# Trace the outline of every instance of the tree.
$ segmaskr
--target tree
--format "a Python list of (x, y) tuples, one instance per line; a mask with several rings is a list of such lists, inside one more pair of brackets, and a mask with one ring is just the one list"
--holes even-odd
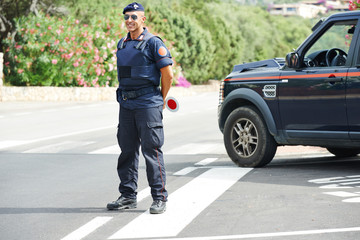
[(32, 14), (38, 15), (40, 10), (44, 11), (46, 14), (50, 14), (52, 15), (57, 14), (66, 15), (70, 12), (64, 6), (60, 6), (61, 0), (2, 0), (0, 3), (0, 52), (4, 51), (2, 42), (9, 34), (13, 34), (15, 31), (14, 19), (22, 16), (26, 16)]

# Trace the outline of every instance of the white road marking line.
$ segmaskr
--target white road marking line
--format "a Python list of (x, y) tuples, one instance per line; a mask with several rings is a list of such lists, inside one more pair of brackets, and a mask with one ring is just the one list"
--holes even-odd
[(21, 113), (17, 113), (13, 115), (15, 116), (20, 116), (29, 115), (33, 113), (31, 112), (23, 112)]
[(144, 189), (139, 192), (138, 191), (137, 198), (137, 202), (139, 202), (146, 198), (147, 197), (151, 196), (151, 189), (152, 188), (148, 187)]
[(173, 175), (178, 176), (182, 176), (186, 175), (191, 172), (199, 168), (195, 167), (188, 167), (186, 168), (185, 168), (179, 171), (174, 173)]
[[(207, 171), (182, 187), (169, 196), (169, 200), (167, 204), (167, 210), (165, 213), (158, 215), (152, 215), (147, 211), (129, 223), (113, 235), (108, 238), (111, 239), (136, 238), (172, 237), (177, 236), (196, 216), (206, 208), (229, 188), (245, 175), (253, 169), (247, 168), (215, 168)], [(158, 229), (160, 225), (162, 229)]]
[(217, 160), (219, 158), (207, 158), (199, 162), (195, 163), (195, 165), (202, 166), (204, 166), (209, 164)]
[[(360, 184), (360, 181), (357, 181), (353, 182), (341, 183), (338, 185), (349, 185)], [(357, 180), (359, 180), (358, 178)]]
[(111, 128), (115, 128), (115, 126), (111, 125), (113, 126), (109, 126), (91, 129), (73, 132), (69, 133), (61, 134), (53, 136), (40, 138), (31, 140), (21, 141), (4, 141), (0, 142), (0, 149), (11, 147), (38, 142), (43, 141), (51, 140), (59, 138), (65, 137), (82, 134), (98, 131), (107, 129)]
[(91, 154), (114, 154), (119, 155), (121, 151), (120, 150), (119, 146), (118, 145), (115, 145), (111, 146), (103, 148), (90, 152), (88, 153)]
[[(166, 239), (162, 238), (161, 240), (218, 240), (239, 239), (261, 238), (278, 237), (296, 236), (307, 235), (324, 234), (333, 233), (354, 232), (358, 232), (360, 231), (360, 227), (354, 227), (350, 228), (337, 228), (331, 229), (309, 230), (300, 231), (286, 232), (265, 233), (251, 234), (234, 235), (224, 236), (218, 236), (198, 237), (176, 238)], [(155, 240), (157, 239), (153, 239), (151, 240)]]
[(352, 175), (354, 176), (338, 177), (325, 178), (309, 180), (308, 182), (310, 182), (318, 184), (333, 183), (345, 182), (357, 180), (360, 180), (355, 178), (360, 178), (360, 175)]
[(189, 143), (168, 151), (163, 152), (166, 154), (186, 154), (193, 155), (203, 153), (213, 153), (214, 151), (214, 149), (218, 149), (219, 148), (219, 144), (217, 143)]
[(341, 202), (354, 203), (360, 203), (360, 197), (358, 197), (354, 198), (345, 199)]
[(82, 106), (71, 106), (73, 107), (69, 107), (63, 108), (66, 110), (76, 110), (84, 107)]
[(80, 147), (95, 143), (91, 141), (87, 142), (66, 141), (65, 141), (63, 142), (58, 143), (54, 144), (51, 144), (43, 146), (36, 148), (31, 149), (23, 152), (21, 153), (57, 153), (64, 150), (74, 149)]
[(79, 240), (83, 238), (91, 233), (112, 219), (114, 217), (97, 217), (92, 220), (78, 229), (71, 233), (65, 237), (60, 240)]
[(341, 186), (338, 184), (330, 184), (322, 186), (321, 186), (318, 188), (323, 189), (347, 189), (352, 188), (354, 187), (345, 186)]
[(48, 110), (43, 110), (40, 112), (45, 113), (50, 113), (57, 112), (60, 110), (56, 109), (46, 109)]
[(16, 146), (25, 144), (29, 141), (23, 141), (11, 140), (7, 140), (5, 141), (0, 141), (0, 149), (13, 147)]
[(359, 194), (352, 193), (348, 192), (341, 191), (337, 191), (335, 192), (324, 192), (324, 194), (333, 195), (333, 196), (342, 197), (359, 197)]

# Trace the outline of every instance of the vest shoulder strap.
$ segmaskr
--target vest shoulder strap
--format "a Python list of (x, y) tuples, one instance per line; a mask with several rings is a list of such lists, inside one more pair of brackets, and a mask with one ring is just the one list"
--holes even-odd
[[(143, 51), (146, 46), (147, 42), (153, 37), (157, 37), (158, 38), (162, 41), (162, 39), (158, 36), (156, 36), (150, 33), (147, 33), (142, 41), (138, 41), (140, 42), (134, 47), (137, 49)], [(120, 50), (124, 48), (125, 46), (125, 41), (126, 37), (124, 37), (120, 39), (117, 45), (117, 49)]]
[(125, 46), (124, 41), (125, 43), (125, 37), (121, 38), (123, 39), (120, 39), (117, 45), (117, 49), (119, 50), (124, 48)]
[(150, 33), (147, 33), (143, 39), (143, 40), (139, 42), (135, 48), (139, 50), (143, 51), (146, 46), (147, 43), (151, 38), (156, 37), (160, 39), (162, 42), (162, 39), (161, 38)]

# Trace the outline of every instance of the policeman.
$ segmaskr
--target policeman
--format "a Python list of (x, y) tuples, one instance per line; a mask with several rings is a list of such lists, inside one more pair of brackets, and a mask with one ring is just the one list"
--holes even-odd
[[(119, 188), (120, 196), (117, 200), (107, 204), (107, 209), (111, 210), (118, 209), (129, 209), (137, 207), (137, 190), (139, 151), (140, 146), (146, 162), (147, 177), (151, 192), (153, 202), (150, 208), (150, 213), (155, 214), (163, 213), (166, 209), (166, 203), (168, 195), (165, 185), (166, 179), (163, 156), (161, 148), (164, 142), (162, 115), (165, 99), (170, 88), (173, 77), (172, 66), (173, 62), (170, 53), (160, 38), (153, 35), (144, 27), (145, 20), (144, 9), (141, 4), (134, 2), (125, 7), (123, 11), (125, 21), (128, 32), (127, 36), (119, 41), (117, 47), (117, 63), (119, 86), (117, 90), (117, 100), (120, 105), (119, 121), (117, 137), (121, 152), (118, 161), (117, 169), (120, 180)], [(159, 87), (161, 81), (161, 90)]]

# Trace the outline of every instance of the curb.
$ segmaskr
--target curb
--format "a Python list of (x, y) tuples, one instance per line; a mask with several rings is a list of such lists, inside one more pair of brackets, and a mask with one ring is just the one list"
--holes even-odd
[[(55, 101), (105, 101), (114, 100), (116, 97), (116, 87), (104, 87), (100, 88), (88, 87), (87, 88), (83, 87), (15, 87), (1, 86), (0, 84), (0, 102), (27, 101), (39, 101), (37, 102), (48, 101), (50, 102)], [(218, 92), (220, 85), (218, 80), (210, 80), (206, 85), (195, 85), (188, 88), (180, 87), (171, 87), (168, 96), (176, 97), (185, 96), (191, 96), (206, 92)]]

